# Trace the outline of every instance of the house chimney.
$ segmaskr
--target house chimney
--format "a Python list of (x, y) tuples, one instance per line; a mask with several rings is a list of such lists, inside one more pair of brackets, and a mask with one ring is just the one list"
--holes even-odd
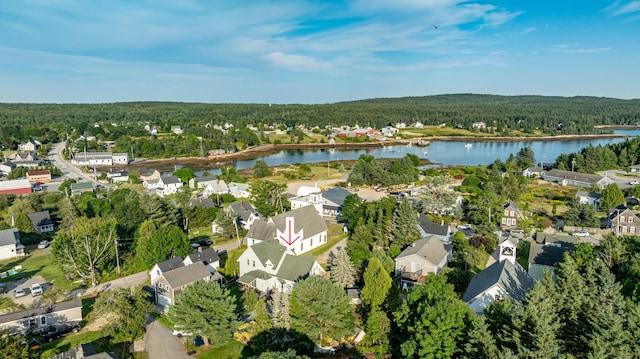
[(199, 246), (197, 249), (197, 251), (201, 253), (202, 251), (202, 246)]
[(441, 222), (441, 226), (444, 226), (444, 221), (442, 218)]

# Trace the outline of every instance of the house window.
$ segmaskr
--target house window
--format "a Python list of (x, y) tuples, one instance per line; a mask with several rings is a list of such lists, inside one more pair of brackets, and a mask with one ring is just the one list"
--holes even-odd
[(505, 216), (509, 216), (509, 210), (505, 210), (504, 213)]
[(302, 252), (304, 247), (304, 243), (302, 242), (301, 241), (300, 248), (301, 253)]
[(627, 233), (627, 226), (622, 226), (622, 233)]
[(41, 318), (41, 325), (46, 325), (47, 323), (47, 321), (45, 316), (44, 316), (42, 317)]
[(250, 261), (251, 260), (247, 259), (247, 265), (250, 265)]
[(624, 223), (625, 221), (625, 216), (620, 216), (620, 222)]
[(506, 218), (502, 218), (502, 224), (505, 225), (506, 225), (506, 221), (507, 219)]
[(157, 283), (157, 287), (160, 289), (162, 289), (163, 286), (162, 283), (158, 282), (160, 283)]
[(313, 238), (311, 238), (310, 241), (310, 246), (313, 247)]
[(255, 267), (255, 260), (252, 261), (252, 266)]
[(512, 210), (510, 213), (511, 217), (515, 217), (515, 212)]
[(630, 229), (630, 233), (634, 234), (636, 232), (636, 228), (635, 226), (631, 226)]

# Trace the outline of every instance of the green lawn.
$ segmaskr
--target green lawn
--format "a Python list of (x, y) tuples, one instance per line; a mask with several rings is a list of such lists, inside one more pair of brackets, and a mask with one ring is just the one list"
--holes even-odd
[(80, 284), (71, 282), (66, 279), (66, 275), (55, 261), (50, 250), (35, 250), (26, 256), (15, 259), (7, 260), (0, 262), (0, 273), (13, 268), (18, 265), (22, 266), (22, 270), (16, 275), (2, 279), (0, 279), (0, 282), (7, 282), (16, 279), (27, 278), (31, 276), (38, 275), (42, 276), (48, 283), (51, 283), (62, 289), (69, 290), (80, 287)]
[(223, 346), (219, 348), (209, 348), (205, 350), (199, 350), (195, 356), (200, 359), (236, 359), (252, 357), (254, 353), (250, 353), (250, 349), (241, 343), (233, 339), (232, 339)]
[(321, 246), (316, 248), (310, 252), (313, 256), (318, 256), (331, 249), (335, 244), (344, 239), (347, 238), (348, 234), (343, 232), (343, 224), (329, 224), (328, 226), (327, 243)]

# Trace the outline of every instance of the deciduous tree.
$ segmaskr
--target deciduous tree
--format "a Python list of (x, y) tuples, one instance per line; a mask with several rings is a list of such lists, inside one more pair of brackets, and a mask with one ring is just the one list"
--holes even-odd
[(146, 323), (145, 313), (153, 312), (154, 306), (149, 300), (149, 294), (140, 290), (133, 291), (125, 288), (115, 288), (101, 293), (96, 300), (93, 306), (94, 309), (91, 314), (93, 318), (103, 317), (109, 324), (103, 329), (105, 334), (112, 337), (115, 342), (131, 343), (144, 334)]
[[(136, 246), (136, 263), (143, 268), (150, 268), (157, 263), (176, 256), (186, 256), (192, 252), (192, 248), (189, 240), (186, 234), (178, 227), (174, 225), (171, 225), (157, 230), (149, 236), (143, 236), (139, 237)], [(151, 231), (151, 223), (146, 227)]]
[(116, 221), (113, 219), (93, 218), (79, 217), (72, 226), (68, 229), (60, 231), (52, 245), (52, 251), (57, 261), (65, 267), (76, 273), (81, 277), (90, 281), (92, 285), (97, 284), (96, 279), (96, 275), (99, 270), (113, 268), (113, 260), (115, 256)]

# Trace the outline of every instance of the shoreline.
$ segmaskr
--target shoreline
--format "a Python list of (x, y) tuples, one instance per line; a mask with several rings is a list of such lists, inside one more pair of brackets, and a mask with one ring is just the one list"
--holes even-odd
[(396, 140), (355, 143), (338, 143), (334, 144), (322, 143), (292, 144), (268, 144), (251, 147), (238, 152), (218, 155), (214, 157), (180, 157), (156, 159), (146, 159), (132, 162), (127, 165), (118, 165), (103, 167), (113, 169), (125, 169), (134, 170), (140, 168), (167, 167), (177, 165), (185, 166), (192, 165), (216, 167), (234, 161), (265, 156), (282, 150), (286, 150), (334, 148), (353, 149), (413, 144), (420, 141), (428, 143), (435, 141), (481, 142), (521, 142), (544, 141), (555, 141), (589, 139), (608, 138), (623, 138), (628, 136), (616, 134), (599, 134), (595, 135), (566, 135), (531, 137), (493, 137), (471, 136), (438, 136)]

